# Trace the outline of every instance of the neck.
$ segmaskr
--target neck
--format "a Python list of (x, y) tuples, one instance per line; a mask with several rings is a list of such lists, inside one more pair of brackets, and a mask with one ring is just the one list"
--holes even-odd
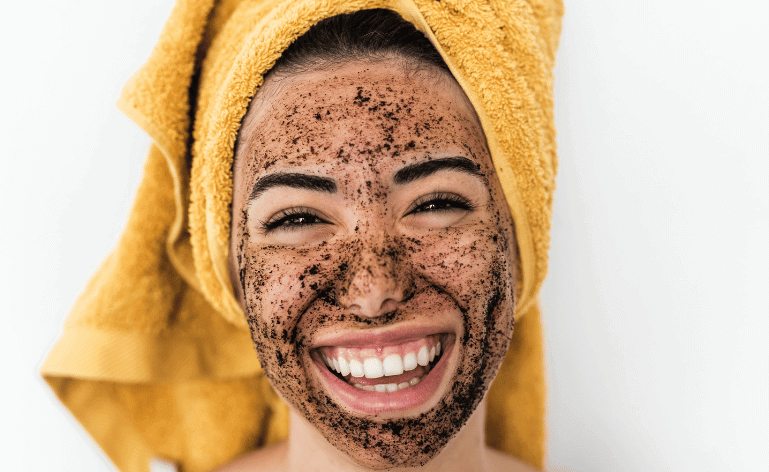
[[(295, 472), (310, 470), (333, 470), (341, 472), (362, 472), (374, 470), (355, 463), (351, 458), (334, 447), (308, 422), (298, 412), (290, 408), (290, 431), (283, 460), (284, 470)], [(487, 450), (484, 440), (486, 402), (484, 399), (465, 425), (440, 453), (423, 466), (418, 468), (397, 468), (385, 469), (389, 472), (403, 472), (416, 470), (449, 472), (453, 471), (474, 472), (489, 470)]]

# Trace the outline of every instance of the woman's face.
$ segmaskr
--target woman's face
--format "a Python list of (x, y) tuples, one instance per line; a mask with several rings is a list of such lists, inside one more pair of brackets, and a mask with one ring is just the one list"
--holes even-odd
[(511, 217), (494, 170), (481, 126), (467, 97), (453, 79), (443, 71), (417, 72), (406, 70), (396, 61), (350, 63), (335, 69), (304, 73), (283, 79), (268, 79), (245, 117), (236, 150), (230, 268), (263, 369), (277, 392), (338, 448), (361, 464), (372, 467), (413, 466), (427, 463), (457, 433), (484, 396), (506, 352), (512, 335), (515, 244)]

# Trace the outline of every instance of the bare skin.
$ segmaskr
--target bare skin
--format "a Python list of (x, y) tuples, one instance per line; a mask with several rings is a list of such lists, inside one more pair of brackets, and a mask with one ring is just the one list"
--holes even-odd
[[(330, 471), (351, 472), (362, 472), (370, 470), (359, 465), (321, 438), (317, 438), (317, 430), (292, 411), (291, 420), (291, 435), (287, 440), (273, 446), (251, 452), (213, 472), (293, 471), (322, 472)], [(438, 456), (423, 466), (415, 468), (421, 472), (478, 472), (482, 471), (535, 472), (534, 468), (522, 463), (511, 457), (482, 444), (483, 423), (485, 415), (485, 400), (472, 416), (466, 425)], [(386, 469), (391, 472), (416, 470), (413, 468)], [(308, 456), (310, 449), (312, 454)]]
[[(314, 71), (266, 81), (245, 117), (236, 149), (231, 242), (229, 264), (233, 283), (248, 320), (261, 365), (274, 388), (290, 407), (290, 434), (286, 443), (251, 454), (221, 470), (450, 470), (531, 470), (511, 458), (488, 449), (484, 442), (485, 395), (509, 346), (513, 328), (515, 245), (512, 222), (476, 114), (460, 87), (444, 71), (407, 71), (398, 60), (354, 62), (330, 69)], [(409, 337), (408, 332), (429, 333), (446, 344), (439, 363), (422, 368), (425, 386), (430, 378), (434, 388), (418, 402), (404, 406), (396, 402), (371, 409), (349, 401), (342, 392), (347, 389), (366, 397), (352, 387), (354, 378), (331, 375), (321, 356), (336, 339), (359, 336)]]

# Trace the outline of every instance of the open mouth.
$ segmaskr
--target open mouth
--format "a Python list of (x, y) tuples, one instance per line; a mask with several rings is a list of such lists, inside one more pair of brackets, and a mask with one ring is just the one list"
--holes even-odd
[(441, 361), (452, 349), (455, 338), (453, 334), (442, 333), (429, 335), (397, 344), (381, 346), (323, 346), (313, 350), (313, 355), (323, 375), (335, 390), (350, 402), (364, 409), (395, 409), (413, 406), (426, 400), (438, 387), (441, 375), (434, 372), (446, 370), (435, 368), (440, 365), (446, 366)]

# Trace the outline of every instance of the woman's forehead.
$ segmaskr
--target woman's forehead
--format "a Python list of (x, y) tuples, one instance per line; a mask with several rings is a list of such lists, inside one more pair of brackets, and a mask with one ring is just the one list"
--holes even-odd
[(473, 154), (486, 147), (483, 132), (468, 99), (451, 76), (435, 77), (443, 71), (410, 71), (388, 62), (349, 64), (339, 69), (329, 69), (309, 72), (290, 77), (267, 81), (249, 109), (240, 133), (236, 158), (255, 172), (277, 165), (283, 167), (343, 160), (362, 161), (374, 156), (379, 162), (388, 155), (394, 163), (404, 162), (420, 155)]
[[(397, 98), (406, 100), (409, 93), (412, 101), (421, 99), (433, 100), (442, 96), (457, 102), (461, 106), (468, 106), (471, 111), (472, 106), (459, 85), (448, 72), (431, 65), (419, 63), (412, 65), (405, 60), (392, 58), (376, 60), (355, 60), (334, 66), (328, 63), (324, 67), (292, 74), (268, 74), (262, 86), (257, 93), (249, 114), (264, 115), (265, 108), (260, 103), (274, 104), (275, 100), (292, 102), (298, 98), (307, 100), (311, 98), (321, 104), (331, 105), (338, 100), (338, 94), (360, 87), (368, 88), (370, 93), (375, 93), (384, 98)], [(351, 100), (358, 106), (367, 105), (369, 109), (375, 104), (356, 94)]]

